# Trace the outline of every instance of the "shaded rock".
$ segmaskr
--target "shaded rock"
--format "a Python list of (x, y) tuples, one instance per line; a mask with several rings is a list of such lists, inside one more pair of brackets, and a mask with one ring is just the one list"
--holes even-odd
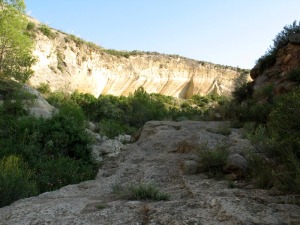
[(85, 129), (86, 132), (93, 137), (96, 143), (101, 143), (106, 140), (107, 140), (109, 139), (105, 136), (102, 136), (99, 134), (92, 131), (88, 129)]
[(141, 128), (139, 129), (133, 134), (132, 135), (130, 141), (130, 142), (134, 143), (134, 142), (138, 141), (138, 140), (140, 137), (142, 130)]
[(105, 157), (116, 157), (120, 152), (123, 145), (122, 143), (116, 140), (106, 140), (99, 144), (97, 144), (92, 146), (92, 157), (98, 162), (99, 162), (103, 161)]
[(35, 96), (36, 98), (37, 99), (23, 101), (24, 104), (26, 109), (28, 110), (30, 115), (37, 117), (50, 118), (52, 117), (53, 113), (57, 112), (58, 110), (47, 102), (38, 91), (26, 85), (24, 85), (23, 89), (27, 92)]
[(241, 177), (245, 175), (247, 171), (248, 167), (248, 163), (246, 159), (242, 156), (239, 154), (235, 153), (229, 155), (226, 161), (226, 165), (224, 166), (223, 171), (227, 173), (231, 173), (236, 175), (239, 177)]
[(182, 163), (182, 168), (183, 174), (190, 175), (195, 174), (199, 172), (199, 163), (193, 160), (184, 160)]
[(114, 138), (114, 140), (116, 140), (122, 143), (129, 143), (131, 140), (131, 135), (120, 135)]

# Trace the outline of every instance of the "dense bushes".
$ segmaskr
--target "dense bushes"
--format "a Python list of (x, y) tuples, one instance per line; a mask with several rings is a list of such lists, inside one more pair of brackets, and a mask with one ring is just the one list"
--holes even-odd
[(143, 88), (140, 88), (127, 97), (122, 96), (102, 95), (97, 98), (89, 94), (82, 94), (75, 92), (70, 96), (60, 93), (53, 93), (48, 98), (49, 102), (57, 106), (62, 105), (62, 102), (68, 101), (79, 106), (83, 111), (87, 118), (92, 121), (98, 123), (99, 132), (111, 138), (120, 134), (132, 134), (134, 131), (143, 126), (144, 123), (150, 120), (157, 120), (168, 119), (177, 121), (191, 119), (203, 119), (205, 116), (205, 112), (216, 104), (221, 104), (225, 101), (224, 98), (216, 96), (193, 96), (193, 98), (189, 100), (182, 100), (171, 97), (158, 94), (147, 94)]
[(10, 156), (3, 157), (0, 161), (0, 208), (11, 203), (16, 200), (34, 195), (38, 193), (37, 188), (36, 182), (34, 180), (34, 175), (32, 171), (28, 167), (18, 156), (14, 155), (8, 155)]
[(36, 118), (28, 116), (22, 105), (21, 101), (15, 101), (5, 100), (3, 105), (0, 108), (0, 178), (0, 201), (3, 206), (11, 203), (17, 199), (34, 195), (46, 191), (54, 190), (66, 185), (94, 178), (96, 166), (91, 157), (91, 137), (85, 132), (84, 121), (84, 115), (78, 105), (67, 103), (60, 108), (60, 112), (55, 115), (50, 119)]
[(268, 129), (270, 134), (270, 137), (280, 145), (284, 149), (291, 150), (300, 160), (300, 100), (299, 102), (300, 96), (300, 88), (294, 92), (289, 93), (278, 98), (272, 111), (269, 116), (269, 120), (267, 124)]
[(259, 154), (255, 154), (250, 157), (250, 167), (251, 174), (258, 187), (263, 188), (270, 188), (274, 187), (281, 190), (289, 192), (300, 192), (300, 114), (300, 88), (280, 96), (274, 96), (273, 91), (273, 85), (268, 85), (257, 90), (251, 95), (245, 94), (245, 91), (239, 90), (235, 92), (235, 101), (231, 103), (230, 107), (228, 110), (232, 120), (237, 120), (244, 123), (247, 131), (246, 135), (255, 146)]

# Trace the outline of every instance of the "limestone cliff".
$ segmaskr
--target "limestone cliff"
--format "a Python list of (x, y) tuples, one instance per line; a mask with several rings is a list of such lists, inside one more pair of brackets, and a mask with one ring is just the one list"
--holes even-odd
[[(158, 93), (175, 97), (184, 98), (188, 98), (195, 94), (199, 94), (204, 95), (212, 93), (216, 93), (222, 95), (230, 95), (231, 91), (238, 85), (248, 79), (249, 76), (246, 70), (204, 62), (189, 59), (178, 56), (155, 53), (132, 51), (134, 52), (122, 52), (105, 50), (92, 44), (79, 39), (74, 36), (63, 33), (49, 28), (35, 21), (36, 25), (34, 32), (36, 43), (33, 54), (37, 57), (37, 62), (33, 67), (34, 75), (30, 80), (31, 86), (38, 86), (42, 83), (48, 83), (52, 91), (57, 90), (63, 90), (71, 92), (77, 90), (84, 93), (90, 93), (97, 97), (101, 94), (126, 95), (132, 93), (141, 86), (149, 93)], [(118, 55), (115, 53), (124, 53)]]

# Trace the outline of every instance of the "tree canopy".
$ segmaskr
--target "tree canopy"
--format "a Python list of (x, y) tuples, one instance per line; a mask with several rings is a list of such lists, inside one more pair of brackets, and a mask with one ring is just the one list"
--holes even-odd
[(0, 79), (10, 79), (12, 78), (18, 81), (23, 83), (27, 81), (34, 72), (30, 69), (35, 60), (32, 55), (32, 51), (33, 43), (30, 37), (25, 33), (28, 22), (26, 17), (24, 15), (25, 9), (25, 5), (24, 0), (0, 0)]

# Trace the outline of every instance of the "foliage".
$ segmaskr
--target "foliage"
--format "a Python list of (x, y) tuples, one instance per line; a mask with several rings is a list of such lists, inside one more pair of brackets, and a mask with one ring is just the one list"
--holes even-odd
[(264, 188), (268, 189), (272, 187), (276, 178), (275, 178), (273, 174), (274, 174), (274, 165), (268, 163), (264, 157), (264, 156), (256, 154), (251, 154), (248, 158), (250, 173), (251, 175), (254, 179), (255, 183), (258, 188)]
[[(239, 104), (233, 104), (234, 111), (233, 118), (245, 122), (244, 127), (246, 131), (246, 136), (251, 142), (259, 153), (254, 153), (249, 157), (251, 175), (254, 179), (256, 184), (259, 188), (270, 188), (274, 187), (285, 192), (300, 192), (300, 132), (300, 105), (299, 100), (300, 94), (300, 90), (298, 89), (286, 94), (279, 96), (269, 98), (274, 94), (272, 85), (262, 88), (256, 92), (254, 97), (250, 97)], [(267, 101), (262, 99), (268, 99)]]
[(49, 27), (47, 25), (43, 24), (44, 25), (41, 25), (38, 29), (46, 36), (51, 39), (54, 39), (56, 37), (55, 33), (53, 33)]
[(24, 198), (38, 194), (36, 184), (34, 180), (34, 175), (32, 171), (28, 167), (18, 156), (14, 155), (10, 155), (5, 157), (0, 160), (0, 207), (10, 204), (15, 201), (21, 198)]
[(247, 99), (251, 97), (253, 93), (253, 88), (252, 90), (253, 84), (249, 82), (247, 83), (246, 83), (242, 85), (241, 86), (236, 88), (233, 92), (234, 101), (238, 103), (240, 103)]
[(272, 83), (265, 85), (261, 87), (253, 92), (253, 98), (258, 101), (262, 100), (267, 99), (267, 101), (271, 102), (273, 100), (274, 84)]
[(288, 41), (289, 35), (296, 33), (300, 33), (300, 20), (297, 24), (297, 21), (295, 21), (290, 25), (286, 25), (280, 33), (278, 33), (273, 41), (273, 46), (271, 46), (269, 50), (261, 57), (256, 61), (259, 66), (260, 71), (262, 72), (266, 69), (274, 65), (276, 61), (276, 56), (279, 50), (287, 45), (289, 41), (289, 39)]
[(147, 200), (164, 201), (169, 200), (170, 196), (166, 193), (158, 191), (160, 190), (155, 186), (151, 184), (150, 184), (138, 183), (140, 184), (131, 184), (124, 187), (117, 185), (113, 187), (113, 192), (119, 195), (124, 198), (131, 200)]
[(36, 25), (34, 24), (36, 23), (30, 22), (29, 21), (26, 27), (27, 30), (30, 31), (34, 30)]
[[(92, 138), (85, 132), (84, 121), (84, 115), (80, 107), (72, 102), (68, 102), (60, 105), (60, 111), (50, 119), (36, 118), (27, 115), (23, 108), (21, 101), (13, 101), (9, 100), (4, 100), (4, 104), (0, 108), (0, 150), (0, 159), (4, 160), (7, 156), (14, 155), (23, 160), (26, 165), (22, 171), (24, 172), (22, 176), (26, 179), (26, 171), (31, 174), (30, 178), (34, 184), (25, 189), (29, 194), (25, 197), (30, 196), (34, 193), (40, 193), (46, 191), (54, 190), (68, 184), (76, 183), (88, 179), (93, 179), (96, 173), (95, 164), (91, 157), (91, 146)], [(22, 196), (16, 191), (16, 199)], [(13, 178), (9, 178), (14, 182)], [(6, 204), (12, 203), (8, 201)], [(12, 176), (15, 173), (11, 172)]]
[(64, 57), (62, 53), (58, 51), (57, 54), (57, 69), (58, 69), (62, 72), (63, 72), (65, 65), (64, 61)]
[(89, 164), (81, 160), (75, 160), (69, 157), (63, 156), (53, 159), (41, 160), (37, 162), (36, 169), (36, 178), (38, 187), (40, 192), (50, 191), (55, 190), (64, 186), (71, 184), (78, 183), (85, 180), (93, 179), (95, 174), (94, 168), (92, 164)]
[(109, 138), (113, 138), (121, 134), (123, 135), (124, 134), (132, 133), (136, 130), (133, 128), (129, 128), (131, 127), (127, 125), (119, 122), (115, 120), (109, 119), (99, 121), (99, 132), (100, 134), (108, 137)]
[(116, 56), (121, 57), (129, 58), (131, 56), (138, 55), (142, 54), (142, 52), (136, 51), (122, 51), (111, 49), (104, 49), (101, 51), (108, 53), (108, 54)]
[(131, 116), (128, 119), (128, 121), (129, 125), (136, 126), (142, 126), (146, 121), (153, 120), (159, 120), (163, 118), (164, 118), (167, 113), (163, 103), (158, 100), (157, 100), (150, 95), (145, 92), (143, 88), (140, 88), (134, 92), (134, 94), (128, 97), (128, 101), (130, 106), (129, 112)]
[(222, 124), (224, 125), (220, 125), (216, 128), (218, 129), (208, 129), (209, 132), (223, 135), (228, 136), (231, 134), (230, 125), (231, 124)]
[(195, 100), (179, 100), (169, 96), (165, 96), (158, 94), (147, 94), (143, 88), (140, 88), (127, 97), (122, 96), (120, 97), (109, 95), (101, 95), (98, 99), (89, 94), (82, 94), (75, 92), (69, 97), (60, 93), (54, 93), (49, 95), (48, 99), (53, 105), (62, 104), (58, 102), (71, 101), (80, 106), (89, 120), (99, 123), (100, 131), (101, 134), (111, 137), (125, 133), (130, 134), (142, 126), (146, 121), (153, 120), (172, 119), (178, 121), (183, 119), (201, 119), (204, 115), (205, 110), (212, 106), (207, 106), (215, 102), (222, 102), (221, 98), (212, 96), (199, 98), (197, 104), (204, 106), (202, 107), (195, 104)]
[(269, 119), (267, 125), (270, 136), (276, 143), (276, 144), (282, 148), (281, 150), (282, 154), (286, 154), (286, 151), (291, 151), (300, 161), (300, 104), (299, 100), (300, 96), (300, 88), (294, 92), (291, 92), (287, 94), (282, 96), (276, 101), (275, 106), (273, 110), (270, 114)]
[(294, 69), (290, 71), (289, 72), (287, 75), (287, 79), (290, 81), (296, 82), (300, 82), (300, 70), (299, 68), (295, 68), (297, 69)]
[(13, 78), (18, 81), (22, 82), (26, 82), (34, 72), (30, 69), (35, 60), (32, 56), (31, 51), (33, 47), (33, 43), (30, 38), (26, 35), (26, 31), (27, 23), (26, 17), (22, 14), (25, 10), (25, 5), (23, 0), (15, 0), (5, 1), (1, 0), (0, 3), (1, 10), (0, 11), (0, 46), (1, 50), (0, 57), (0, 79), (7, 78)]
[(223, 177), (223, 168), (226, 162), (229, 153), (226, 145), (220, 145), (213, 148), (215, 149), (210, 149), (206, 146), (202, 146), (197, 150), (197, 154), (198, 154), (201, 166), (204, 172), (206, 172), (210, 177), (214, 177), (218, 178)]
[(45, 94), (49, 94), (51, 91), (50, 87), (48, 83), (40, 83), (38, 87), (36, 88), (40, 93)]

